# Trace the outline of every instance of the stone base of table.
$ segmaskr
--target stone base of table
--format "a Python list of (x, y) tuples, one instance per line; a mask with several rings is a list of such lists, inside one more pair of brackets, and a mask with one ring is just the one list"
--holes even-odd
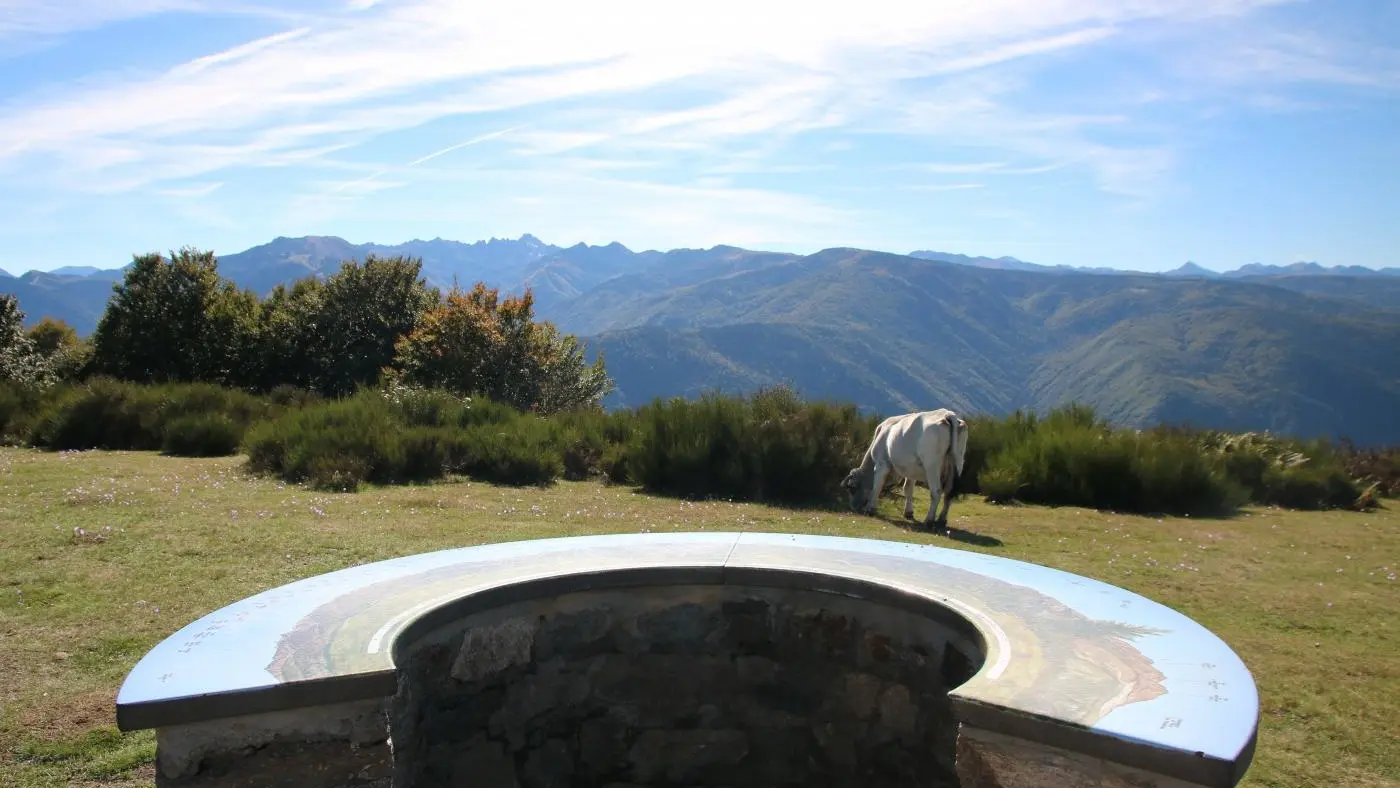
[(210, 788), (214, 786), (238, 786), (242, 788), (390, 788), (393, 761), (388, 740), (386, 700), (375, 700), (237, 717), (158, 729), (156, 785), (160, 788)]
[(1108, 761), (977, 728), (964, 724), (959, 726), (956, 748), (956, 768), (961, 788), (1135, 788), (1201, 788), (1196, 784), (1132, 768)]

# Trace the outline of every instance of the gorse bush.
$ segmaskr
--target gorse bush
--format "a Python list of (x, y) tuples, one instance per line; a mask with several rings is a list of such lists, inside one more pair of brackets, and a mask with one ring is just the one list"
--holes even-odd
[[(963, 474), (959, 481), (960, 488), (967, 491), (989, 493), (983, 479), (984, 470), (991, 458), (1010, 446), (1021, 442), (1035, 430), (1038, 423), (1037, 415), (1019, 410), (1004, 418), (981, 416), (965, 417), (969, 428), (968, 442)], [(1004, 486), (1007, 482), (1003, 474), (998, 474), (992, 486), (1002, 493), (1008, 493)]]
[(311, 405), (253, 427), (243, 442), (251, 470), (329, 490), (354, 490), (364, 483), (388, 484), (429, 481), (450, 474), (462, 474), (486, 481), (519, 485), (548, 483), (562, 474), (563, 462), (552, 426), (543, 420), (479, 399), (469, 402), (438, 391), (399, 391), (389, 394), (365, 390), (349, 398)]
[(162, 448), (165, 454), (176, 456), (205, 457), (233, 455), (237, 453), (245, 427), (224, 413), (202, 413), (177, 417), (165, 425)]
[(42, 397), (41, 391), (33, 387), (6, 382), (0, 382), (0, 443), (24, 445), (28, 443), (28, 425), (33, 419)]
[(674, 399), (654, 402), (638, 410), (635, 437), (627, 453), (628, 476), (648, 491), (674, 495), (754, 500), (801, 505), (831, 503), (840, 499), (839, 483), (851, 466), (857, 464), (879, 419), (861, 416), (853, 406), (802, 402), (787, 389), (768, 389), (746, 398), (709, 394), (693, 401)]
[(244, 447), (252, 470), (274, 474), (290, 482), (306, 482), (318, 487), (335, 487), (353, 476), (355, 483), (404, 481), (403, 473), (405, 465), (403, 458), (405, 423), (396, 418), (392, 406), (375, 396), (362, 394), (348, 399), (331, 401), (288, 412), (276, 419), (256, 424), (245, 437)]
[(208, 384), (179, 384), (143, 385), (96, 377), (84, 384), (60, 384), (23, 395), (26, 411), (9, 417), (6, 430), (13, 438), (33, 446), (53, 450), (105, 449), (110, 450), (165, 450), (170, 453), (215, 456), (235, 453), (247, 425), (274, 412), (274, 407), (261, 397)]
[(1054, 410), (1042, 418), (1019, 412), (1001, 420), (983, 417), (971, 420), (967, 485), (993, 500), (1088, 507), (1138, 513), (1227, 514), (1250, 502), (1311, 510), (1354, 506), (1362, 491), (1327, 446), (1321, 443), (1306, 444), (1270, 436), (1238, 435), (1165, 428), (1142, 431), (1114, 429), (1083, 405)]

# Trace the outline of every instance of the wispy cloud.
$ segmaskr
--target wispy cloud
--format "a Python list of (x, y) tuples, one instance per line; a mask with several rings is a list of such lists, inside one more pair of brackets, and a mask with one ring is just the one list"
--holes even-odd
[[(371, 6), (354, 15), (327, 15), (316, 22), (177, 66), (154, 78), (56, 94), (39, 106), (11, 107), (11, 121), (0, 132), (0, 156), (55, 154), (98, 140), (132, 136), (154, 143), (215, 132), (233, 140), (226, 147), (251, 149), (243, 163), (257, 163), (257, 139), (275, 133), (287, 148), (330, 137), (380, 134), (446, 117), (496, 112), (562, 100), (625, 93), (698, 78), (719, 100), (673, 111), (635, 114), (613, 129), (588, 130), (618, 134), (709, 138), (797, 130), (852, 122), (872, 109), (860, 102), (860, 94), (897, 88), (899, 81), (986, 68), (990, 65), (1091, 44), (1112, 35), (1113, 25), (1148, 18), (1199, 14), (1199, 3), (1161, 0), (1125, 4), (1100, 0), (1072, 4), (998, 0), (974, 4), (877, 0), (858, 9), (780, 1), (760, 6), (730, 0), (682, 9), (633, 0), (603, 3), (462, 4), (448, 0), (407, 0)], [(118, 12), (95, 2), (64, 13), (70, 27), (85, 17), (97, 23)], [(178, 0), (124, 0), (128, 14), (165, 10)], [(29, 23), (62, 27), (41, 4), (28, 3)], [(1236, 8), (1264, 3), (1233, 0), (1219, 6)]]
[(114, 22), (167, 13), (215, 13), (225, 16), (249, 16), (289, 22), (308, 17), (306, 13), (289, 10), (276, 4), (265, 5), (254, 2), (219, 2), (215, 0), (1, 0), (0, 5), (0, 46), (9, 46), (18, 40), (23, 44), (34, 37), (47, 38), (73, 32), (96, 29)]
[(377, 179), (384, 175), (409, 169), (457, 150), (504, 136), (520, 127), (513, 127), (476, 136), (432, 152), (408, 162), (400, 168), (386, 167), (354, 181), (341, 183), (330, 191), (335, 192), (367, 193), (397, 186), (405, 185), (405, 183), (374, 183)]
[(180, 198), (196, 198), (208, 196), (223, 186), (222, 181), (202, 184), (179, 187), (160, 188), (159, 192), (162, 196)]
[[(1396, 85), (1397, 59), (1383, 46), (1280, 26), (1252, 39), (1253, 19), (1296, 0), (981, 0), (871, 0), (858, 4), (724, 0), (686, 6), (644, 0), (476, 2), (453, 0), (306, 0), (293, 11), (250, 3), (230, 7), (207, 0), (0, 0), (0, 39), (54, 36), (154, 14), (240, 13), (278, 21), (281, 30), (150, 73), (117, 73), (49, 88), (0, 105), (0, 171), (18, 188), (107, 195), (153, 188), (168, 196), (267, 167), (290, 173), (285, 198), (301, 212), (354, 212), (356, 197), (401, 186), (493, 178), (522, 213), (559, 204), (546, 189), (562, 188), (595, 213), (703, 235), (774, 237), (775, 228), (856, 227), (854, 211), (836, 204), (849, 182), (799, 197), (774, 185), (832, 171), (851, 181), (876, 173), (892, 185), (922, 191), (998, 188), (1015, 177), (1062, 171), (1083, 176), (1107, 194), (1141, 201), (1160, 191), (1181, 154), (1176, 125), (1151, 114), (1160, 100), (1111, 100), (1090, 71), (1062, 80), (1051, 101), (1043, 75), (1094, 52), (1131, 54), (1147, 85), (1128, 84), (1136, 97), (1196, 94), (1247, 83), (1281, 107), (1300, 100), (1288, 90), (1296, 84)], [(465, 140), (410, 159), (404, 137), (431, 128), (438, 145), (445, 127)], [(1213, 57), (1200, 57), (1196, 34), (1223, 45)], [(448, 153), (500, 141), (449, 160)]]
[(941, 184), (915, 184), (904, 186), (904, 189), (912, 191), (933, 192), (956, 191), (985, 188), (987, 184), (971, 182), (963, 183)]

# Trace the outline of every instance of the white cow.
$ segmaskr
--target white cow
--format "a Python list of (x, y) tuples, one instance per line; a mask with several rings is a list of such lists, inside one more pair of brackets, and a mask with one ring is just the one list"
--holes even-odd
[[(849, 491), (852, 509), (873, 515), (887, 475), (893, 473), (904, 478), (905, 518), (913, 520), (913, 495), (917, 480), (926, 480), (931, 496), (931, 503), (923, 524), (946, 530), (948, 511), (952, 498), (956, 497), (956, 483), (963, 471), (968, 435), (967, 423), (952, 410), (940, 409), (891, 417), (880, 423), (859, 467), (852, 469), (841, 484)], [(935, 519), (941, 496), (944, 504), (942, 514)]]

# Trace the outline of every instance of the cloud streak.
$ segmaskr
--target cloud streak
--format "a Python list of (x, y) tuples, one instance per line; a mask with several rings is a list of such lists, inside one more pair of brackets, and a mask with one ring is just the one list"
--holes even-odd
[[(1294, 0), (873, 0), (858, 4), (723, 0), (691, 6), (642, 0), (475, 2), (452, 0), (315, 0), (292, 11), (191, 0), (0, 0), (0, 37), (56, 36), (150, 15), (231, 12), (279, 21), (280, 30), (149, 73), (101, 75), (0, 104), (0, 170), (15, 187), (59, 194), (119, 194), (146, 190), (223, 199), (232, 189), (198, 190), (255, 171), (290, 171), (285, 199), (323, 219), (352, 210), (357, 197), (411, 184), (439, 184), (495, 176), (469, 170), (513, 173), (498, 182), (523, 210), (558, 204), (541, 188), (563, 187), (579, 201), (616, 199), (612, 216), (643, 217), (657, 226), (709, 235), (688, 213), (743, 235), (773, 237), (774, 227), (811, 230), (810, 216), (838, 226), (860, 212), (833, 205), (849, 182), (798, 198), (790, 190), (824, 172), (857, 181), (878, 172), (896, 187), (918, 191), (985, 190), (1052, 172), (1084, 178), (1103, 193), (1131, 201), (1151, 199), (1169, 180), (1180, 154), (1179, 134), (1150, 113), (1159, 101), (1103, 99), (1112, 74), (1065, 77), (1053, 103), (1043, 95), (1044, 75), (1097, 51), (1128, 53), (1158, 82), (1136, 97), (1221, 91), (1243, 84), (1270, 88), (1271, 102), (1283, 106), (1293, 84), (1390, 85), (1400, 82), (1393, 52), (1377, 45), (1340, 47), (1320, 34), (1276, 29), (1252, 38), (1256, 18), (1299, 4)], [(466, 139), (402, 163), (403, 137), (432, 128), (434, 140)], [(1220, 47), (1207, 59), (1189, 41), (1199, 33)], [(899, 151), (868, 163), (860, 157), (882, 147)], [(493, 141), (501, 143), (450, 159), (447, 155)]]
[(381, 183), (374, 183), (377, 179), (392, 172), (401, 172), (455, 151), (501, 137), (522, 127), (516, 126), (476, 136), (469, 139), (446, 147), (417, 158), (398, 168), (389, 167), (381, 169), (357, 180), (342, 183), (331, 189), (331, 193), (348, 192), (360, 194), (369, 193), (408, 184), (404, 182), (391, 184)]

